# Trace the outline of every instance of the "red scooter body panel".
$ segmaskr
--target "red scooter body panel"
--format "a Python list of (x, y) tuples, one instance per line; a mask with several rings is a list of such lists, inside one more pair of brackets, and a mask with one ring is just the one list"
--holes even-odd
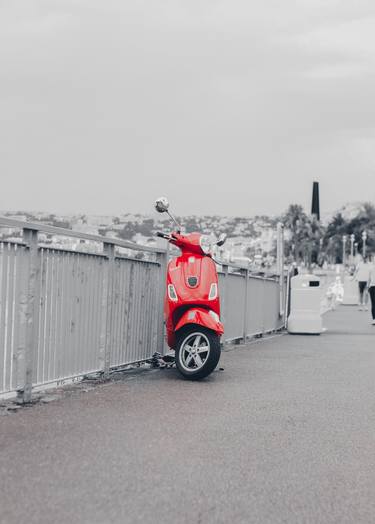
[(224, 333), (224, 329), (222, 323), (218, 320), (213, 317), (207, 309), (199, 308), (193, 308), (185, 311), (176, 326), (175, 330), (176, 332), (180, 329), (187, 324), (195, 324), (207, 327), (207, 328), (212, 330), (221, 335)]
[(176, 342), (175, 333), (186, 324), (193, 323), (198, 324), (213, 330), (219, 335), (223, 334), (223, 327), (220, 321), (220, 304), (218, 290), (218, 282), (216, 266), (211, 257), (205, 254), (200, 246), (201, 234), (195, 233), (184, 235), (173, 233), (173, 243), (180, 248), (182, 252), (181, 256), (172, 259), (168, 265), (167, 278), (167, 293), (165, 303), (165, 314), (168, 345), (173, 348)]

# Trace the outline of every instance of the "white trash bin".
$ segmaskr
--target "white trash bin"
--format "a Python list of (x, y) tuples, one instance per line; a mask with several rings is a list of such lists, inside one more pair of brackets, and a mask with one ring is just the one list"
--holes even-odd
[(319, 277), (311, 274), (297, 275), (291, 278), (291, 285), (290, 296), (291, 300), (290, 304), (291, 308), (287, 324), (289, 333), (296, 334), (320, 334), (322, 330), (321, 303), (321, 290)]

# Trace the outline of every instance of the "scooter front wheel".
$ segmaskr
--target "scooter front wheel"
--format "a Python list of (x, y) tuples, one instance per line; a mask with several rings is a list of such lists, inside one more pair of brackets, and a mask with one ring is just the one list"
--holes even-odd
[(220, 345), (219, 336), (214, 332), (201, 326), (193, 324), (189, 324), (180, 331), (177, 336), (176, 353), (176, 366), (180, 373), (186, 378), (192, 380), (199, 380), (204, 378), (210, 374), (216, 367), (219, 361), (221, 352)]

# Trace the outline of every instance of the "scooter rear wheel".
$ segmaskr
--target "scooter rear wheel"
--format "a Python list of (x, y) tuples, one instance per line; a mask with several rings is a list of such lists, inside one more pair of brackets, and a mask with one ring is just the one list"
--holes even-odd
[(190, 380), (199, 380), (205, 378), (215, 369), (219, 361), (221, 352), (219, 336), (214, 332), (201, 326), (193, 324), (189, 324), (178, 333), (176, 348), (176, 366), (180, 373), (186, 378)]

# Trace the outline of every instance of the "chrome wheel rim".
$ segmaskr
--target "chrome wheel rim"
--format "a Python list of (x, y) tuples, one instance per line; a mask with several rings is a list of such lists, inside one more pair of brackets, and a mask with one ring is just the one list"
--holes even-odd
[(179, 356), (179, 361), (182, 368), (188, 372), (194, 372), (200, 370), (205, 365), (210, 353), (210, 344), (206, 335), (201, 332), (197, 332), (188, 335), (183, 341), (180, 347)]

